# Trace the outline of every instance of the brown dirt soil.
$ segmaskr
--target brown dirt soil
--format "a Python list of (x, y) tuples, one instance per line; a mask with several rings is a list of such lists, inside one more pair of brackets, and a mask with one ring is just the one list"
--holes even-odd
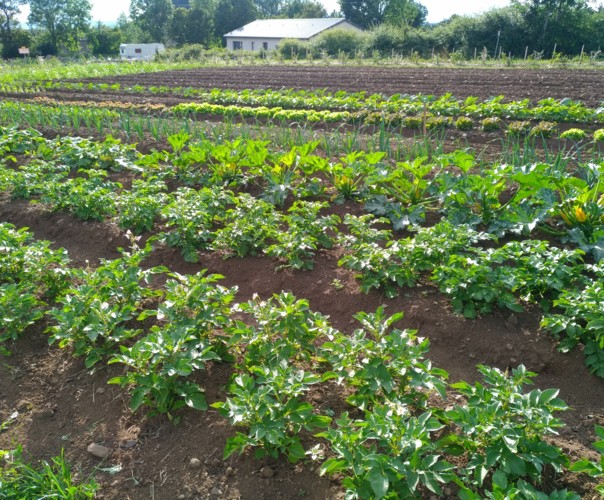
[[(325, 89), (332, 91), (344, 90), (349, 92), (364, 91), (368, 93), (395, 94), (425, 94), (442, 95), (449, 92), (458, 99), (476, 95), (480, 100), (503, 94), (507, 100), (530, 99), (534, 102), (544, 98), (569, 98), (582, 101), (586, 106), (598, 106), (602, 101), (602, 72), (597, 70), (533, 69), (517, 68), (506, 69), (452, 68), (390, 68), (363, 66), (243, 66), (219, 68), (206, 68), (114, 77), (110, 82), (130, 86), (136, 85), (204, 88), (253, 89)], [(101, 79), (91, 79), (86, 81), (97, 81)]]
[[(0, 435), (0, 450), (20, 443), (31, 459), (48, 459), (64, 448), (69, 461), (77, 466), (79, 478), (94, 474), (101, 487), (98, 498), (114, 499), (239, 498), (246, 499), (343, 498), (339, 483), (319, 476), (313, 464), (290, 465), (286, 460), (256, 460), (249, 454), (222, 460), (223, 444), (235, 432), (216, 411), (183, 410), (178, 426), (164, 418), (129, 412), (127, 392), (105, 383), (120, 372), (116, 365), (101, 367), (91, 373), (85, 370), (82, 359), (73, 359), (68, 351), (48, 345), (42, 322), (11, 346), (14, 355), (0, 358), (0, 420), (18, 411), (17, 421)], [(276, 261), (266, 258), (223, 259), (219, 254), (202, 253), (199, 265), (184, 262), (178, 250), (159, 247), (153, 253), (148, 265), (161, 264), (180, 273), (193, 273), (203, 269), (224, 275), (223, 286), (239, 286), (237, 301), (247, 301), (255, 292), (264, 298), (284, 289), (309, 300), (312, 309), (329, 315), (333, 326), (348, 333), (357, 327), (351, 316), (359, 311), (371, 311), (383, 304), (389, 313), (404, 311), (403, 326), (416, 329), (432, 343), (429, 357), (435, 365), (448, 371), (452, 380), (476, 380), (476, 364), (483, 363), (504, 369), (522, 363), (537, 374), (536, 385), (541, 388), (557, 387), (571, 408), (560, 417), (568, 424), (554, 441), (574, 459), (586, 455), (592, 457), (593, 424), (604, 425), (604, 381), (588, 374), (580, 351), (560, 355), (550, 337), (539, 328), (540, 312), (533, 310), (518, 314), (500, 311), (473, 321), (452, 314), (447, 300), (428, 284), (404, 290), (398, 298), (388, 299), (379, 293), (362, 294), (351, 272), (337, 266), (338, 250), (320, 252), (313, 271), (275, 271)], [(601, 73), (597, 73), (599, 86), (595, 87), (596, 72), (421, 69), (257, 67), (202, 70), (130, 77), (139, 84), (168, 85), (239, 88), (292, 86), (292, 81), (301, 88), (325, 88), (390, 93), (398, 92), (451, 93), (457, 96), (504, 94), (510, 98), (572, 97), (595, 105), (601, 96)], [(129, 245), (124, 233), (111, 223), (82, 222), (62, 213), (49, 213), (41, 207), (0, 195), (0, 220), (30, 228), (36, 238), (52, 240), (54, 247), (66, 247), (75, 266), (96, 265), (100, 258), (116, 258), (117, 247)], [(225, 398), (224, 388), (231, 373), (227, 365), (213, 364), (203, 376), (209, 403)], [(592, 483), (583, 476), (566, 474), (550, 478), (552, 486), (570, 486), (587, 498), (596, 498)], [(338, 408), (341, 404), (337, 392), (326, 390), (313, 393), (313, 403), (320, 408)], [(92, 441), (109, 447), (112, 453), (102, 462), (85, 451)], [(337, 214), (360, 213), (362, 207), (352, 203), (333, 208)], [(97, 469), (120, 465), (122, 471), (114, 475)], [(260, 471), (266, 465), (274, 471), (274, 477), (264, 477)], [(455, 498), (455, 492), (448, 490), (447, 498)]]

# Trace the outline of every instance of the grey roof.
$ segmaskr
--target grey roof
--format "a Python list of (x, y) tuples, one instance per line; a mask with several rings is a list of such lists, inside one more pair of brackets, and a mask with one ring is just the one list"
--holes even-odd
[(257, 20), (224, 35), (226, 37), (251, 38), (276, 38), (280, 39), (287, 38), (308, 39), (327, 29), (331, 28), (347, 20), (343, 18), (311, 18), (307, 19), (271, 19)]

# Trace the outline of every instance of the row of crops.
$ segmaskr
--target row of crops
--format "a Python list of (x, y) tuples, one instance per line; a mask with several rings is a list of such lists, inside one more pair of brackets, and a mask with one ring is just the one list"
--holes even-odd
[[(602, 264), (604, 253), (604, 187), (601, 181), (604, 164), (587, 164), (569, 176), (568, 165), (543, 163), (520, 167), (501, 165), (477, 169), (473, 155), (460, 151), (429, 160), (423, 156), (411, 162), (387, 163), (383, 153), (352, 152), (335, 162), (315, 153), (317, 142), (276, 153), (267, 141), (239, 141), (217, 145), (208, 141), (190, 142), (186, 133), (169, 137), (172, 150), (143, 155), (114, 139), (98, 142), (77, 138), (45, 139), (32, 130), (5, 130), (0, 143), (5, 152), (5, 165), (0, 172), (0, 188), (15, 198), (35, 200), (51, 210), (67, 211), (82, 220), (114, 220), (123, 229), (139, 234), (150, 231), (161, 243), (180, 249), (185, 260), (196, 263), (200, 251), (221, 251), (226, 257), (264, 254), (274, 259), (278, 268), (313, 269), (315, 252), (337, 246), (343, 251), (338, 264), (358, 273), (362, 291), (378, 289), (390, 297), (396, 296), (401, 288), (428, 279), (450, 298), (454, 310), (470, 318), (490, 312), (494, 306), (520, 311), (525, 304), (538, 304), (544, 311), (543, 325), (561, 339), (560, 347), (568, 351), (579, 343), (585, 346), (586, 361), (592, 372), (604, 377), (604, 331), (600, 321)], [(348, 214), (343, 219), (330, 212), (330, 205), (345, 202), (362, 204), (367, 214), (360, 216)], [(128, 188), (110, 177), (118, 170), (132, 175)]]
[[(220, 251), (226, 258), (260, 254), (274, 260), (276, 268), (312, 269), (317, 252), (336, 247), (341, 253), (339, 265), (356, 272), (363, 291), (377, 289), (391, 297), (418, 283), (431, 283), (450, 299), (453, 310), (471, 318), (497, 307), (519, 310), (533, 303), (543, 309), (543, 326), (557, 338), (563, 351), (581, 345), (590, 371), (604, 377), (604, 325), (601, 319), (604, 243), (604, 190), (601, 161), (577, 165), (561, 158), (551, 163), (481, 165), (472, 154), (462, 151), (395, 162), (381, 152), (350, 151), (337, 158), (326, 158), (312, 141), (282, 151), (266, 140), (195, 141), (186, 133), (171, 135), (165, 150), (144, 155), (112, 138), (102, 142), (70, 137), (47, 140), (34, 130), (2, 129), (0, 190), (13, 198), (32, 200), (49, 210), (66, 211), (78, 219), (106, 221), (151, 238), (142, 249), (135, 243), (121, 257), (84, 270), (70, 266), (68, 254), (5, 223), (0, 228), (0, 305), (3, 311), (0, 336), (5, 351), (34, 324), (47, 324), (49, 340), (82, 357), (89, 368), (105, 363), (125, 365), (126, 370), (110, 382), (129, 390), (132, 410), (141, 408), (177, 419), (182, 406), (207, 410), (202, 373), (213, 363), (228, 363), (233, 372), (226, 399), (212, 404), (239, 430), (227, 443), (225, 455), (253, 449), (258, 456), (287, 456), (290, 461), (318, 460), (323, 474), (337, 475), (352, 498), (408, 497), (442, 492), (444, 485), (456, 485), (460, 498), (537, 498), (544, 469), (560, 470), (571, 465), (562, 451), (544, 440), (564, 424), (553, 414), (567, 408), (554, 390), (525, 390), (534, 375), (521, 366), (508, 373), (481, 365), (482, 382), (449, 384), (447, 373), (427, 361), (429, 344), (414, 331), (396, 328), (401, 314), (387, 315), (383, 309), (354, 315), (360, 327), (351, 334), (336, 330), (325, 316), (311, 310), (307, 301), (284, 292), (267, 299), (237, 303), (237, 289), (220, 286), (220, 276), (203, 273), (186, 276), (143, 264), (157, 245), (179, 247), (185, 260), (198, 261), (201, 251)], [(308, 394), (324, 388), (341, 392), (343, 412), (309, 404)], [(601, 476), (602, 465), (585, 460), (572, 465), (572, 469)], [(368, 213), (337, 217), (333, 205), (347, 203)], [(552, 498), (579, 498), (566, 490), (551, 493)], [(163, 286), (150, 286), (158, 274), (168, 279)]]
[(433, 115), (453, 117), (462, 116), (478, 119), (494, 116), (514, 120), (539, 120), (580, 123), (604, 123), (604, 108), (588, 108), (581, 102), (568, 99), (543, 99), (534, 104), (528, 99), (506, 102), (504, 96), (495, 96), (481, 102), (475, 96), (460, 100), (449, 93), (441, 96), (396, 94), (388, 96), (377, 94), (368, 95), (364, 92), (349, 93), (344, 91), (334, 92), (284, 89), (280, 90), (262, 89), (237, 91), (226, 89), (204, 89), (160, 86), (145, 87), (140, 85), (124, 86), (116, 83), (47, 81), (43, 82), (0, 83), (0, 92), (8, 94), (35, 94), (57, 91), (84, 92), (123, 95), (167, 95), (190, 99), (196, 102), (176, 106), (180, 110), (204, 112), (208, 105), (248, 107), (279, 108), (286, 110), (308, 110), (346, 112), (342, 114), (326, 115), (332, 122), (338, 117), (350, 120), (361, 120), (374, 113), (416, 115), (428, 112)]
[[(4, 250), (0, 263), (3, 309), (9, 311), (20, 308), (21, 319), (9, 318), (2, 323), (3, 334), (16, 334), (45, 313), (49, 318), (48, 339), (72, 350), (75, 356), (84, 356), (88, 368), (100, 363), (121, 364), (128, 368), (109, 382), (129, 389), (132, 409), (167, 414), (170, 419), (178, 418), (178, 409), (186, 405), (201, 411), (208, 410), (202, 375), (210, 363), (230, 363), (233, 372), (225, 400), (211, 404), (239, 431), (227, 441), (224, 456), (253, 449), (258, 457), (286, 455), (292, 463), (306, 458), (321, 462), (321, 474), (339, 475), (351, 498), (385, 498), (394, 492), (405, 499), (429, 491), (441, 495), (446, 484), (457, 485), (460, 498), (502, 498), (512, 496), (541, 499), (539, 485), (545, 467), (560, 471), (570, 463), (561, 450), (543, 440), (564, 425), (554, 414), (567, 408), (554, 389), (525, 391), (534, 376), (521, 365), (508, 373), (480, 365), (481, 382), (449, 384), (447, 372), (432, 365), (426, 357), (430, 344), (415, 332), (394, 327), (401, 314), (386, 315), (382, 306), (372, 313), (360, 312), (354, 316), (360, 326), (350, 336), (333, 328), (326, 317), (309, 309), (308, 302), (283, 291), (268, 300), (255, 299), (235, 304), (237, 289), (221, 287), (219, 275), (179, 275), (161, 267), (141, 268), (152, 246), (123, 251), (121, 258), (103, 262), (95, 269), (70, 268), (66, 251), (50, 249), (48, 242), (34, 240), (27, 231), (0, 224), (0, 244)], [(342, 390), (348, 410), (335, 415), (332, 408), (314, 407), (304, 396), (320, 387)], [(585, 460), (572, 464), (572, 469), (601, 475), (598, 464)], [(154, 274), (168, 274), (168, 279), (161, 288), (146, 287)], [(580, 498), (575, 494), (561, 489), (547, 498)]]

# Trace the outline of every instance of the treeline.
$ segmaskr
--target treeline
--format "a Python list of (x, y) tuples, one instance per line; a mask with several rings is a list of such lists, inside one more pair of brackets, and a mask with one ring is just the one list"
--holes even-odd
[[(442, 54), (454, 54), (461, 58), (484, 57), (546, 57), (585, 54), (595, 57), (604, 46), (604, 7), (593, 8), (590, 0), (512, 0), (509, 7), (494, 9), (477, 16), (454, 16), (433, 26), (426, 22), (428, 11), (420, 2), (413, 0), (339, 0), (340, 11), (328, 13), (319, 0), (132, 0), (129, 12), (122, 15), (114, 26), (98, 24), (91, 27), (91, 3), (87, 0), (0, 0), (0, 40), (3, 58), (18, 57), (20, 47), (29, 47), (31, 55), (85, 52), (97, 56), (118, 55), (120, 43), (163, 42), (174, 48), (194, 44), (210, 48), (223, 46), (223, 35), (256, 19), (267, 18), (302, 18), (342, 16), (367, 31), (363, 33), (333, 33), (308, 43), (289, 41), (281, 44), (279, 49), (283, 57), (338, 55), (369, 57), (397, 55), (426, 58)], [(29, 4), (28, 30), (18, 24), (17, 17), (24, 4)]]

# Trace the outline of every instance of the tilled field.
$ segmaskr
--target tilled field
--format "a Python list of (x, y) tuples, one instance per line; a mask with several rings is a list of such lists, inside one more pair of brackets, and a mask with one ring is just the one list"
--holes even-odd
[[(72, 359), (67, 351), (47, 346), (44, 323), (15, 344), (13, 356), (0, 359), (0, 416), (20, 411), (19, 423), (0, 436), (0, 449), (8, 448), (12, 442), (21, 442), (33, 458), (49, 458), (65, 448), (69, 461), (81, 467), (80, 477), (94, 473), (102, 486), (99, 497), (111, 499), (242, 498), (246, 499), (341, 498), (343, 494), (338, 482), (319, 477), (313, 464), (290, 465), (285, 459), (255, 460), (251, 453), (222, 460), (225, 440), (235, 432), (216, 412), (183, 411), (178, 426), (163, 417), (147, 417), (142, 411), (132, 414), (128, 408), (128, 394), (114, 386), (107, 386), (106, 381), (119, 374), (117, 364), (97, 369), (92, 374), (85, 370), (81, 359)], [(522, 363), (538, 374), (536, 382), (541, 389), (557, 387), (571, 408), (560, 416), (567, 424), (554, 442), (574, 459), (584, 455), (595, 456), (590, 449), (595, 424), (604, 425), (604, 381), (588, 374), (580, 351), (565, 355), (556, 351), (553, 339), (539, 328), (540, 312), (536, 309), (517, 314), (501, 311), (471, 321), (452, 314), (449, 302), (431, 285), (402, 290), (400, 298), (388, 299), (378, 292), (362, 294), (352, 272), (338, 266), (338, 250), (320, 251), (313, 271), (275, 271), (275, 262), (269, 258), (250, 257), (225, 260), (217, 253), (202, 253), (200, 264), (186, 264), (177, 250), (158, 247), (147, 265), (165, 265), (174, 272), (193, 273), (203, 269), (226, 276), (221, 285), (239, 287), (237, 302), (247, 301), (256, 293), (265, 298), (284, 289), (308, 300), (312, 309), (328, 315), (333, 326), (348, 333), (358, 326), (351, 317), (358, 311), (371, 311), (384, 304), (389, 314), (404, 311), (403, 327), (416, 329), (431, 340), (430, 360), (451, 374), (451, 381), (478, 379), (475, 365), (481, 363), (505, 369)], [(482, 99), (502, 94), (508, 99), (572, 98), (594, 107), (603, 100), (601, 71), (501, 70), (414, 68), (259, 66), (178, 71), (113, 78), (113, 82), (128, 85), (158, 85), (206, 88), (275, 88), (315, 89), (440, 95), (449, 92), (459, 98), (472, 95)], [(43, 207), (1, 196), (0, 220), (30, 228), (37, 238), (52, 240), (54, 248), (66, 247), (75, 266), (96, 265), (101, 258), (117, 258), (117, 248), (129, 243), (115, 223), (82, 222), (66, 214), (46, 212)], [(225, 399), (225, 387), (231, 373), (228, 366), (213, 363), (202, 381), (210, 403)], [(548, 475), (549, 486), (570, 487), (592, 499), (593, 484), (580, 475)], [(311, 395), (316, 408), (336, 408), (342, 404), (334, 385)], [(81, 92), (53, 92), (55, 100), (113, 100), (112, 94)], [(108, 460), (101, 462), (85, 451), (92, 441), (101, 442), (112, 450)], [(342, 217), (347, 213), (363, 213), (360, 204), (348, 203), (330, 209)], [(121, 96), (121, 100), (161, 102), (162, 96)], [(120, 466), (118, 473), (99, 472), (97, 467), (106, 468)], [(448, 489), (443, 498), (455, 498), (455, 492)], [(172, 105), (178, 100), (171, 96), (163, 103)], [(168, 144), (157, 144), (156, 149), (169, 149)], [(130, 182), (116, 174), (115, 180)]]
[(450, 68), (401, 68), (317, 66), (245, 66), (241, 67), (209, 68), (114, 77), (111, 82), (129, 85), (239, 89), (325, 89), (332, 91), (344, 90), (350, 92), (362, 91), (390, 95), (398, 93), (411, 94), (442, 95), (448, 92), (460, 99), (470, 96), (486, 99), (493, 96), (503, 95), (509, 100), (530, 99), (534, 101), (547, 98), (582, 100), (586, 106), (599, 106), (604, 99), (602, 91), (604, 74), (597, 70), (553, 70)]

